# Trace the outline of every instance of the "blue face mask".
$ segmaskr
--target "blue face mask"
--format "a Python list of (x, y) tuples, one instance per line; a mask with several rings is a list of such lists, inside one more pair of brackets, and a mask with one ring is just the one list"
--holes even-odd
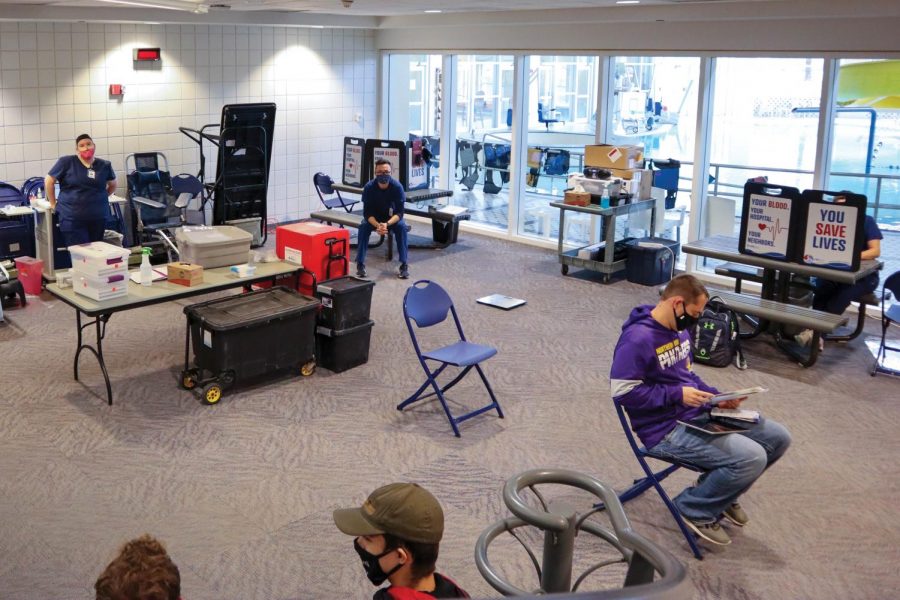
[(384, 185), (389, 183), (391, 179), (391, 175), (389, 174), (378, 174), (375, 178), (377, 182), (378, 183)]

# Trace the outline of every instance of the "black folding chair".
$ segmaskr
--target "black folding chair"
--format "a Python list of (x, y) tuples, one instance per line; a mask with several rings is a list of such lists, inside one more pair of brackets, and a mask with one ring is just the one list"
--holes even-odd
[[(900, 324), (900, 302), (896, 302), (900, 295), (900, 271), (896, 271), (885, 280), (883, 287), (881, 303), (882, 313), (882, 330), (880, 344), (871, 373), (872, 377), (878, 372), (896, 375), (900, 375), (900, 371), (889, 367), (884, 364), (888, 351), (895, 352), (900, 352), (900, 347), (888, 345), (886, 341), (888, 328), (893, 324)], [(887, 304), (890, 294), (893, 294), (894, 300), (889, 308)]]

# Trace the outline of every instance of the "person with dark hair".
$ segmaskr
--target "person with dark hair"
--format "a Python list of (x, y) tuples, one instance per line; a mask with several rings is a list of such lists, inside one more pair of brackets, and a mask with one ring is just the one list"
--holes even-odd
[[(700, 537), (715, 544), (726, 545), (731, 541), (727, 532), (719, 526), (719, 520), (723, 517), (736, 526), (745, 526), (750, 520), (738, 500), (764, 472), (784, 454), (792, 440), (787, 430), (777, 422), (763, 418), (743, 431), (716, 435), (702, 432), (679, 423), (707, 418), (711, 407), (708, 400), (719, 391), (704, 382), (692, 369), (690, 329), (702, 313), (709, 296), (705, 286), (692, 275), (682, 274), (670, 280), (656, 306), (637, 306), (623, 326), (614, 354), (610, 375), (611, 395), (628, 413), (632, 428), (650, 454), (690, 463), (704, 469), (695, 485), (685, 489), (674, 500), (687, 526)], [(719, 403), (721, 408), (738, 408), (742, 398)]]
[(348, 535), (355, 536), (354, 548), (361, 560), (367, 576), (374, 585), (379, 586), (387, 579), (391, 586), (377, 590), (373, 600), (411, 600), (433, 598), (469, 598), (468, 594), (449, 578), (435, 571), (444, 527), (443, 511), (437, 499), (425, 489), (414, 483), (393, 483), (379, 488), (370, 494), (361, 508), (336, 509), (333, 514), (334, 521), (339, 530)]
[(163, 545), (148, 533), (126, 543), (121, 549), (119, 554), (106, 568), (95, 582), (96, 600), (180, 600), (180, 572), (167, 553)]
[[(110, 162), (95, 157), (95, 145), (89, 134), (81, 134), (76, 140), (77, 154), (60, 157), (45, 178), (45, 190), (51, 209), (57, 212), (59, 217), (59, 225), (65, 245), (69, 246), (102, 240), (104, 235), (105, 221), (109, 211), (108, 197), (114, 193), (117, 187), (116, 176)], [(60, 195), (57, 200), (55, 186), (58, 181), (60, 188)]]
[(375, 161), (375, 178), (366, 184), (362, 191), (363, 218), (358, 231), (357, 276), (365, 278), (367, 274), (365, 263), (369, 241), (369, 236), (373, 231), (383, 236), (394, 233), (400, 264), (398, 278), (405, 279), (409, 278), (407, 228), (403, 217), (406, 198), (404, 189), (400, 182), (392, 178), (392, 164), (387, 160), (382, 158)]

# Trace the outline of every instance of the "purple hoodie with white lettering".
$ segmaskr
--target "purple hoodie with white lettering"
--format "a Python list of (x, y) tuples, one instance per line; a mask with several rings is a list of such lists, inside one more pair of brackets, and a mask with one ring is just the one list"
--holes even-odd
[(611, 396), (625, 408), (631, 422), (631, 426), (646, 448), (650, 449), (662, 440), (675, 426), (677, 421), (694, 419), (709, 410), (705, 407), (690, 407), (682, 404), (683, 387), (688, 386), (712, 393), (719, 393), (716, 389), (704, 383), (692, 370), (690, 335), (688, 331), (676, 332), (664, 326), (651, 316), (654, 306), (636, 306), (624, 324), (614, 354), (610, 375)]

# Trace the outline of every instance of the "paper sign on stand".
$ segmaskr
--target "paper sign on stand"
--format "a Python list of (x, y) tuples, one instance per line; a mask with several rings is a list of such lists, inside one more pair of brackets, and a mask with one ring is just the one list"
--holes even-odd
[[(804, 190), (804, 196), (808, 201), (805, 222), (805, 232), (802, 256), (802, 262), (811, 265), (842, 270), (858, 270), (864, 239), (864, 218), (867, 201), (866, 197), (858, 194), (825, 192), (814, 190)], [(836, 201), (826, 202), (824, 196), (833, 195)]]
[(743, 210), (739, 248), (741, 253), (752, 254), (769, 258), (788, 261), (793, 260), (794, 256), (790, 233), (799, 216), (800, 193), (796, 188), (771, 186), (766, 184), (748, 182), (745, 186)]

